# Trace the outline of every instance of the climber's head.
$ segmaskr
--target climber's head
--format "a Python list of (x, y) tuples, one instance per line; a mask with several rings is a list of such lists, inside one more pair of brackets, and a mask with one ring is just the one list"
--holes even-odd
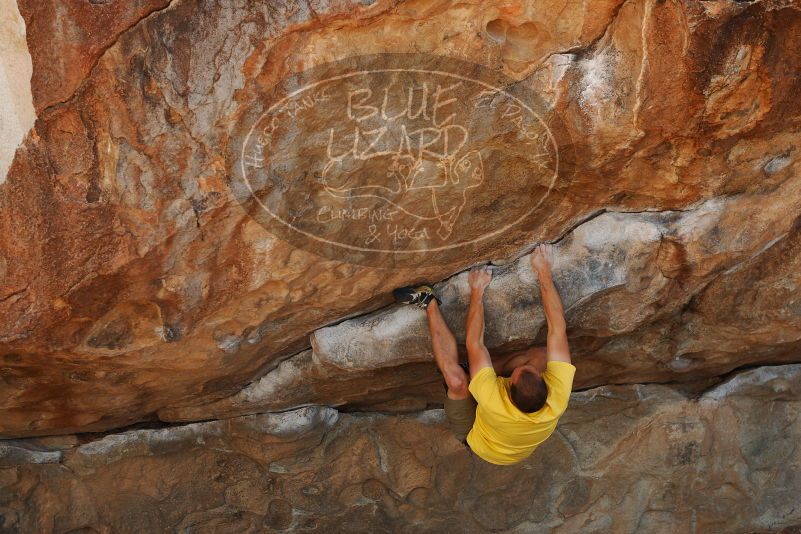
[(523, 365), (516, 368), (512, 373), (510, 378), (511, 386), (511, 398), (515, 405), (523, 412), (530, 413), (540, 410), (545, 404), (547, 397), (547, 387), (543, 380), (539, 371), (532, 365)]

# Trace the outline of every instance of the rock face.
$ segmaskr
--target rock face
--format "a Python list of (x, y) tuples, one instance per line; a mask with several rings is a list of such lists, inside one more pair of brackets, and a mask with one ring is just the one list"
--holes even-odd
[(305, 532), (486, 532), (765, 532), (801, 524), (796, 492), (801, 482), (800, 418), (801, 408), (801, 364), (758, 368), (743, 372), (701, 393), (662, 385), (603, 386), (574, 394), (557, 432), (522, 465), (498, 468), (475, 458), (443, 427), (441, 410), (425, 411), (413, 416), (341, 414), (328, 407), (305, 408), (281, 414), (264, 414), (150, 430), (134, 430), (87, 442), (72, 438), (12, 441), (0, 447), (0, 516), (7, 531), (235, 532), (294, 531)]
[[(0, 179), (0, 457), (0, 524), (9, 531), (317, 530), (422, 531), (765, 531), (801, 524), (792, 496), (800, 489), (795, 441), (801, 335), (801, 5), (795, 0), (588, 0), (580, 3), (465, 0), (213, 1), (170, 0), (37, 2), (0, 0), (2, 75), (10, 80), (0, 128), (0, 169), (15, 149), (9, 169)], [(557, 434), (526, 464), (500, 472), (468, 456), (440, 423), (442, 395), (422, 310), (392, 305), (391, 288), (424, 280), (435, 283), (449, 326), (463, 340), (468, 267), (489, 262), (495, 276), (487, 292), (487, 343), (494, 356), (545, 342), (544, 317), (528, 253), (542, 240), (556, 244), (555, 282), (565, 301), (578, 390)]]
[[(604, 213), (578, 227), (555, 247), (555, 282), (561, 289), (574, 343), (574, 353), (580, 356), (575, 385), (585, 387), (611, 382), (624, 383), (695, 379), (724, 373), (745, 363), (797, 360), (801, 326), (796, 316), (800, 295), (796, 290), (800, 229), (796, 220), (769, 249), (747, 236), (705, 243), (704, 235), (730, 217), (752, 220), (769, 218), (761, 204), (749, 199), (724, 202), (714, 200), (685, 212), (626, 214)], [(397, 306), (316, 330), (311, 338), (313, 349), (292, 357), (232, 397), (198, 407), (166, 409), (159, 412), (161, 420), (198, 420), (205, 414), (220, 416), (288, 408), (312, 402), (331, 405), (353, 402), (354, 382), (368, 383), (406, 405), (424, 406), (441, 400), (441, 389), (396, 391), (400, 383), (417, 386), (421, 379), (421, 365), (438, 386), (437, 375), (429, 371), (433, 357), (424, 311)], [(538, 287), (527, 255), (511, 264), (495, 268), (493, 281), (486, 293), (486, 343), (493, 352), (501, 353), (544, 342), (544, 321)], [(462, 273), (435, 286), (443, 301), (442, 310), (459, 340), (463, 340), (468, 296), (467, 273)], [(761, 283), (743, 300), (743, 280), (760, 279)], [(717, 305), (728, 301), (730, 315), (720, 321)], [(727, 249), (725, 242), (747, 241), (745, 250)], [(738, 330), (726, 325), (737, 315), (741, 316)], [(609, 340), (599, 348), (592, 346), (599, 337)], [(778, 267), (781, 281), (767, 274)], [(732, 227), (735, 234), (749, 229)], [(738, 284), (726, 283), (736, 277)]]
[[(0, 434), (7, 437), (104, 430), (146, 420), (188, 420), (313, 404), (421, 406), (436, 400), (437, 387), (420, 318), (388, 307), (390, 288), (417, 280), (441, 281), (453, 329), (461, 330), (465, 268), (489, 260), (500, 267), (491, 295), (488, 337), (497, 353), (537, 340), (542, 320), (524, 255), (539, 240), (559, 243), (558, 285), (568, 298), (580, 388), (610, 382), (670, 381), (724, 372), (748, 363), (795, 361), (800, 338), (797, 289), (799, 187), (798, 156), (801, 16), (796, 2), (596, 2), (547, 8), (514, 2), (245, 3), (241, 6), (188, 2), (69, 3), (57, 6), (19, 1), (34, 67), (31, 85), (38, 121), (17, 153), (0, 196), (0, 293), (3, 402)], [(329, 165), (316, 167), (332, 118), (308, 110), (326, 99), (349, 110), (341, 122), (373, 118), (380, 108), (375, 100), (336, 100), (336, 88), (283, 107), (301, 127), (260, 127), (257, 143), (288, 147), (270, 166), (291, 174), (263, 175), (251, 200), (242, 200), (242, 172), (255, 172), (267, 150), (249, 151), (245, 133), (289, 83), (308, 83), (308, 73), (346, 57), (408, 51), (478, 65), (470, 76), (503, 76), (505, 92), (491, 92), (490, 104), (468, 114), (447, 98), (430, 104), (456, 118), (440, 118), (434, 142), (429, 126), (399, 139), (415, 146), (386, 164), (387, 179), (407, 189), (379, 194), (369, 180), (379, 169), (364, 151), (378, 149), (366, 126), (353, 139), (365, 150), (339, 153), (344, 138), (330, 145)], [(431, 191), (438, 211), (421, 237), (404, 228), (404, 246), (372, 263), (312, 248), (266, 226), (259, 204), (292, 197), (299, 218), (325, 194), (373, 204), (323, 204), (317, 217), (332, 217), (329, 230), (351, 238), (360, 215), (378, 221), (387, 208), (425, 218), (421, 191)], [(443, 235), (484, 235), (489, 220), (529, 205), (540, 206), (523, 223), (430, 261), (398, 261), (416, 238), (431, 247)], [(310, 369), (322, 369), (286, 398), (255, 395), (263, 381), (288, 380), (285, 368)], [(541, 122), (512, 117), (523, 133), (510, 131), (511, 98), (537, 94)], [(436, 145), (466, 132), (474, 137), (458, 151)], [(431, 184), (440, 178), (466, 186), (462, 198)], [(553, 170), (556, 176), (542, 197), (540, 180)], [(543, 144), (540, 160), (532, 157), (532, 138)], [(474, 92), (458, 93), (462, 103), (477, 101)], [(373, 327), (387, 336), (365, 335)]]

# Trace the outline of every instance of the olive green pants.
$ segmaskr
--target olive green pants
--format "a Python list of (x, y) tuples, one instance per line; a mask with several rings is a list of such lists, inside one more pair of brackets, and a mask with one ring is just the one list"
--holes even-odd
[(466, 443), (466, 438), (474, 423), (477, 403), (471, 394), (465, 399), (454, 400), (445, 395), (444, 409), (447, 421), (450, 429), (461, 442)]

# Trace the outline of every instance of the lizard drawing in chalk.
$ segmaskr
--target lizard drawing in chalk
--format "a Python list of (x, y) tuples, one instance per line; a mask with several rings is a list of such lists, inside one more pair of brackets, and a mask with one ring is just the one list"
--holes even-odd
[[(484, 180), (483, 162), (480, 154), (476, 149), (463, 153), (447, 149), (449, 129), (458, 128), (456, 132), (450, 131), (451, 135), (462, 133), (463, 128), (451, 126), (437, 131), (423, 143), (425, 131), (419, 130), (410, 134), (402, 133), (408, 143), (409, 136), (420, 135), (419, 150), (408, 150), (386, 151), (365, 156), (364, 151), (350, 150), (344, 155), (329, 159), (322, 173), (322, 182), (329, 193), (339, 198), (376, 198), (384, 200), (404, 213), (421, 220), (438, 221), (437, 235), (442, 239), (447, 239), (453, 231), (455, 222), (465, 205), (468, 191), (481, 185)], [(439, 151), (434, 149), (437, 142), (445, 144)], [(357, 131), (353, 147), (358, 145), (359, 135)], [(458, 147), (464, 146), (465, 131)]]

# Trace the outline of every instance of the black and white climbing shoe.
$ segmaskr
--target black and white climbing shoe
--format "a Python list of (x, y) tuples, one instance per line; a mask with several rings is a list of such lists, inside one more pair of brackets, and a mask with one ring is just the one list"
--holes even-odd
[(396, 302), (406, 304), (412, 304), (425, 309), (433, 299), (440, 303), (442, 302), (434, 295), (433, 288), (429, 285), (424, 284), (417, 286), (408, 286), (396, 289), (392, 292)]

